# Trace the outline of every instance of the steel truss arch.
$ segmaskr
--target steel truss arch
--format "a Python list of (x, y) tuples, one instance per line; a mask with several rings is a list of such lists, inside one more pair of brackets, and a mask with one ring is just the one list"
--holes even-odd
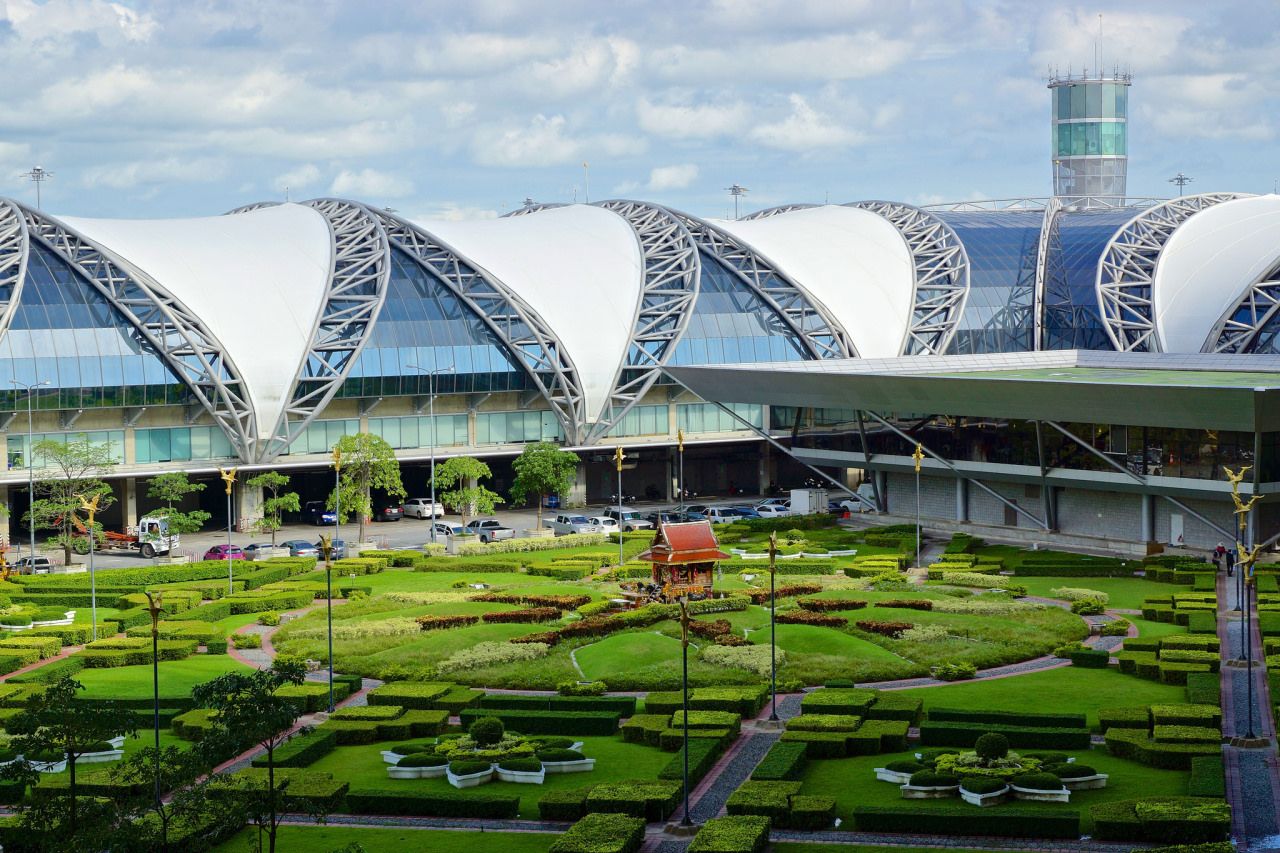
[(552, 407), (570, 444), (579, 444), (586, 419), (584, 391), (577, 370), (568, 354), (543, 318), (511, 289), (450, 245), (423, 229), (389, 212), (365, 206), (365, 210), (377, 218), (392, 245), (406, 253), (458, 298), (478, 320), (506, 346)]
[(699, 245), (727, 265), (754, 294), (770, 307), (788, 331), (801, 341), (809, 356), (815, 360), (857, 357), (857, 350), (848, 333), (829, 310), (773, 262), (748, 244), (718, 226), (679, 211), (671, 210), (672, 214), (687, 228)]
[(897, 229), (906, 243), (911, 254), (913, 273), (912, 313), (902, 350), (903, 355), (944, 353), (955, 334), (965, 307), (970, 286), (970, 264), (966, 249), (954, 230), (935, 214), (908, 204), (875, 200), (849, 203), (845, 206), (866, 210), (878, 214)]
[(0, 337), (7, 331), (18, 306), (25, 281), (30, 246), (27, 225), (21, 209), (15, 204), (6, 200), (0, 200)]
[(754, 212), (740, 218), (744, 221), (763, 219), (778, 215), (815, 207), (819, 205), (808, 203), (794, 203), (781, 205)]
[(1096, 289), (1104, 329), (1117, 350), (1129, 352), (1161, 351), (1161, 342), (1157, 333), (1154, 312), (1154, 280), (1161, 252), (1176, 229), (1194, 214), (1220, 203), (1252, 196), (1244, 193), (1205, 193), (1172, 199), (1144, 210), (1119, 229), (1105, 247), (1098, 269)]
[(249, 399), (246, 382), (227, 352), (204, 322), (144, 271), (61, 222), (41, 212), (20, 205), (29, 235), (69, 264), (122, 315), (130, 322), (138, 336), (163, 359), (175, 375), (183, 380), (201, 405), (210, 413), (242, 460), (252, 462), (256, 457), (259, 436), (256, 415)]
[(1244, 292), (1216, 322), (1202, 347), (1202, 352), (1243, 354), (1252, 352), (1258, 336), (1275, 318), (1280, 311), (1280, 262), (1273, 265), (1246, 288)]

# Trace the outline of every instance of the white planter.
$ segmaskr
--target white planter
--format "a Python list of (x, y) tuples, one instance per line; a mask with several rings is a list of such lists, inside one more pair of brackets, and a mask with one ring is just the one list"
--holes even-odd
[(524, 784), (543, 784), (545, 777), (545, 768), (535, 772), (513, 771), (505, 770), (500, 767), (496, 768), (496, 773), (500, 781)]
[(479, 543), (479, 537), (476, 535), (453, 535), (448, 537), (446, 544), (446, 553), (450, 555), (456, 555), (459, 546), (468, 545), (475, 543)]
[(901, 785), (901, 797), (908, 799), (924, 799), (947, 798), (954, 797), (959, 790), (959, 785), (951, 786), (938, 786), (920, 787), (908, 785)]
[(543, 527), (545, 528), (531, 528), (522, 530), (524, 538), (550, 538), (554, 536), (554, 529)]
[(960, 790), (961, 799), (970, 804), (980, 807), (992, 806), (1000, 803), (1004, 801), (1006, 795), (1009, 791), (1009, 787), (1008, 786), (998, 791), (985, 794), (980, 794), (969, 792), (962, 788)]
[(106, 751), (82, 754), (77, 760), (77, 764), (86, 763), (102, 763), (116, 761), (123, 757), (123, 750), (119, 749), (115, 749)]
[(107, 742), (111, 744), (114, 749), (122, 749), (126, 738), (124, 735), (120, 735), (107, 739)]
[(912, 774), (908, 772), (903, 772), (893, 771), (886, 768), (875, 768), (876, 780), (883, 781), (899, 785), (905, 785), (909, 783)]
[(595, 759), (591, 758), (587, 758), (580, 760), (561, 762), (543, 762), (544, 773), (553, 774), (587, 772), (594, 770)]
[(1063, 785), (1070, 791), (1098, 789), (1105, 788), (1109, 777), (1108, 774), (1096, 774), (1093, 776), (1076, 778), (1063, 780)]
[(34, 627), (34, 623), (27, 623), (20, 625), (8, 625), (0, 624), (0, 631), (17, 631), (28, 630)]
[(493, 773), (493, 767), (488, 770), (476, 773), (458, 776), (447, 770), (446, 776), (450, 784), (456, 788), (462, 788), (475, 787), (488, 782), (492, 779)]
[(30, 762), (33, 769), (41, 773), (59, 773), (66, 770), (67, 763), (65, 759), (55, 762), (42, 762), (34, 761)]
[(387, 750), (383, 750), (381, 753), (382, 758), (385, 763), (392, 765), (396, 765), (403, 758), (408, 754), (403, 755)]
[(1010, 784), (1010, 789), (1016, 799), (1021, 800), (1040, 802), (1070, 802), (1070, 792), (1065, 787), (1058, 791), (1040, 791), (1021, 788)]
[(387, 766), (388, 777), (394, 779), (411, 779), (436, 778), (446, 775), (447, 765), (440, 765), (433, 767), (409, 767)]

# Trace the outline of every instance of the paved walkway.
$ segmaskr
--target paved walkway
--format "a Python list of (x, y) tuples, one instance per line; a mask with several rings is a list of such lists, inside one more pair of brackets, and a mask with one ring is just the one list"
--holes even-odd
[[(1228, 738), (1256, 736), (1261, 746), (1251, 748), (1226, 745), (1223, 752), (1227, 786), (1227, 799), (1232, 808), (1232, 834), (1240, 850), (1280, 850), (1280, 771), (1277, 767), (1275, 729), (1255, 605), (1251, 605), (1251, 630), (1247, 638), (1240, 612), (1242, 602), (1236, 579), (1220, 575), (1216, 581), (1219, 606), (1217, 627), (1223, 661), (1235, 659), (1255, 661), (1252, 669), (1222, 665), (1221, 670), (1223, 733)], [(1246, 650), (1246, 640), (1253, 646)]]

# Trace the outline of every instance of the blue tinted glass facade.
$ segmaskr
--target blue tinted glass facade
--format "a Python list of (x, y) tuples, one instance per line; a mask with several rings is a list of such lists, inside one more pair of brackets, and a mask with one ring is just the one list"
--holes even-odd
[(692, 365), (806, 360), (807, 356), (801, 342), (781, 321), (775, 312), (763, 302), (729, 269), (708, 252), (700, 251), (701, 271), (700, 290), (686, 331), (677, 345), (670, 363), (676, 365)]
[(10, 328), (0, 341), (0, 405), (10, 410), (25, 403), (25, 392), (13, 388), (11, 380), (31, 384), (45, 380), (51, 384), (38, 395), (36, 405), (43, 408), (81, 408), (153, 405), (183, 405), (194, 402), (184, 382), (173, 374), (162, 358), (139, 336), (131, 323), (57, 255), (32, 240), (23, 290)]
[(532, 382), (500, 340), (433, 275), (424, 269), (401, 250), (391, 248), (391, 272), (385, 303), (366, 343), (343, 386), (340, 396), (353, 397), (428, 394), (428, 375), (407, 366), (413, 364), (428, 370), (453, 369), (436, 375), (433, 383), (437, 393), (465, 393), (526, 390)]
[(1097, 297), (1098, 265), (1106, 245), (1119, 229), (1135, 215), (1133, 209), (1063, 211), (1055, 217), (1050, 230), (1046, 260), (1043, 305), (1043, 333), (1042, 348), (1047, 350), (1070, 349), (1110, 350), (1114, 347), (1104, 330)]
[(970, 289), (965, 308), (948, 351), (955, 354), (1028, 351), (1034, 349), (1034, 298), (1037, 256), (1043, 213), (1032, 210), (1010, 211), (936, 211), (937, 215), (953, 228), (966, 249), (970, 264)]

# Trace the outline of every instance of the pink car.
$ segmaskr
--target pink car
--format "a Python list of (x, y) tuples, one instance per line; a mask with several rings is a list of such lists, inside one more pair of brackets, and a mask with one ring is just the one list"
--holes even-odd
[(212, 547), (204, 554), (203, 559), (207, 561), (216, 560), (243, 560), (247, 559), (245, 554), (242, 548), (238, 546), (218, 545)]

